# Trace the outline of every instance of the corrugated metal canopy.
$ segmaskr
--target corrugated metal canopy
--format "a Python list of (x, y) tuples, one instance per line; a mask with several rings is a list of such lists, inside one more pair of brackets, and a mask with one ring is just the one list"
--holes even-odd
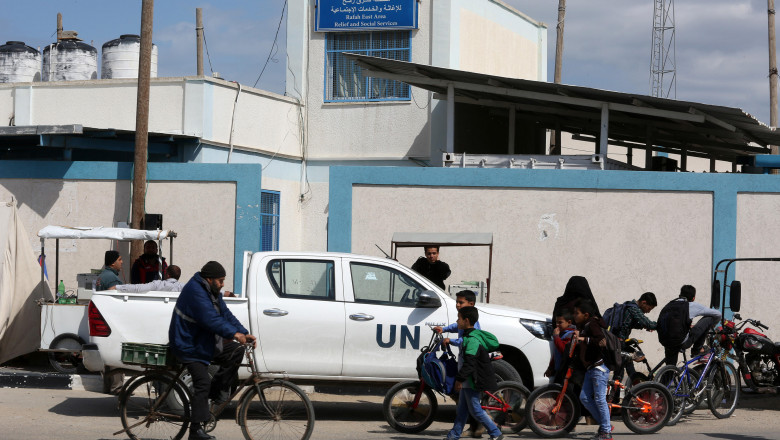
[(639, 148), (650, 148), (658, 151), (732, 161), (738, 156), (770, 153), (769, 145), (780, 145), (780, 134), (738, 108), (720, 106), (560, 84), (502, 77), (353, 54), (344, 54), (348, 58), (355, 60), (367, 76), (396, 80), (434, 92), (437, 99), (446, 99), (448, 85), (453, 84), (456, 102), (499, 107), (515, 106), (517, 117), (535, 121), (543, 127), (581, 135), (597, 136), (600, 130), (601, 110), (606, 105), (609, 110), (609, 144)]

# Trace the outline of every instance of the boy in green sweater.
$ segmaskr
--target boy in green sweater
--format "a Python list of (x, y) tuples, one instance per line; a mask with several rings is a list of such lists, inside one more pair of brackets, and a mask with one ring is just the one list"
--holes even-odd
[(478, 310), (471, 305), (459, 308), (457, 324), (459, 329), (464, 331), (461, 349), (464, 355), (462, 364), (455, 379), (454, 391), (459, 392), (455, 424), (445, 440), (456, 440), (460, 438), (469, 413), (487, 428), (491, 440), (502, 440), (503, 436), (500, 430), (481, 407), (480, 400), (481, 391), (495, 391), (497, 387), (494, 370), (492, 366), (488, 347), (497, 347), (498, 343), (494, 335), (474, 328), (474, 324), (478, 321), (479, 315)]

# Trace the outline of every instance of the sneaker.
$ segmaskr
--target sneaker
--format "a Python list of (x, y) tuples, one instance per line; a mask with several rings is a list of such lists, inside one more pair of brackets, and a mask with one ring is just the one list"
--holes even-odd
[(490, 440), (504, 440), (504, 436), (505, 435), (501, 434), (497, 437), (490, 436)]
[(611, 432), (607, 433), (599, 431), (589, 440), (612, 440), (613, 438)]

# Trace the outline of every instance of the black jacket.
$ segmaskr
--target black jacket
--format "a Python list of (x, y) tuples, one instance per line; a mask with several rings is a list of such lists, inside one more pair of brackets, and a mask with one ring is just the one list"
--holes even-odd
[(442, 289), (445, 289), (445, 285), (443, 281), (449, 277), (451, 273), (451, 271), (447, 263), (441, 261), (437, 261), (432, 264), (424, 257), (420, 257), (412, 266), (411, 268), (431, 281)]
[(489, 354), (481, 340), (482, 332), (477, 329), (471, 328), (464, 330), (461, 348), (463, 355), (463, 365), (459, 370), (455, 380), (458, 382), (468, 381), (468, 385), (477, 391), (496, 391), (497, 385), (495, 374)]
[(580, 359), (587, 368), (603, 363), (603, 353), (599, 344), (604, 337), (604, 333), (607, 326), (603, 319), (599, 317), (592, 317), (582, 325), (577, 327), (580, 329), (580, 337), (586, 338), (584, 342), (579, 342), (579, 351)]

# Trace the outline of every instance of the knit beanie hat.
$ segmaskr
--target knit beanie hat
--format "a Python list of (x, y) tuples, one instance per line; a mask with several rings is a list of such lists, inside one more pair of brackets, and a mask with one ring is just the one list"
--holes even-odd
[(211, 279), (226, 277), (226, 272), (223, 266), (219, 263), (215, 261), (210, 261), (201, 268), (200, 273), (201, 277), (206, 278), (213, 278)]
[(109, 266), (116, 262), (118, 259), (120, 255), (117, 251), (113, 250), (109, 250), (104, 253), (106, 254), (105, 255), (104, 260), (105, 266)]

